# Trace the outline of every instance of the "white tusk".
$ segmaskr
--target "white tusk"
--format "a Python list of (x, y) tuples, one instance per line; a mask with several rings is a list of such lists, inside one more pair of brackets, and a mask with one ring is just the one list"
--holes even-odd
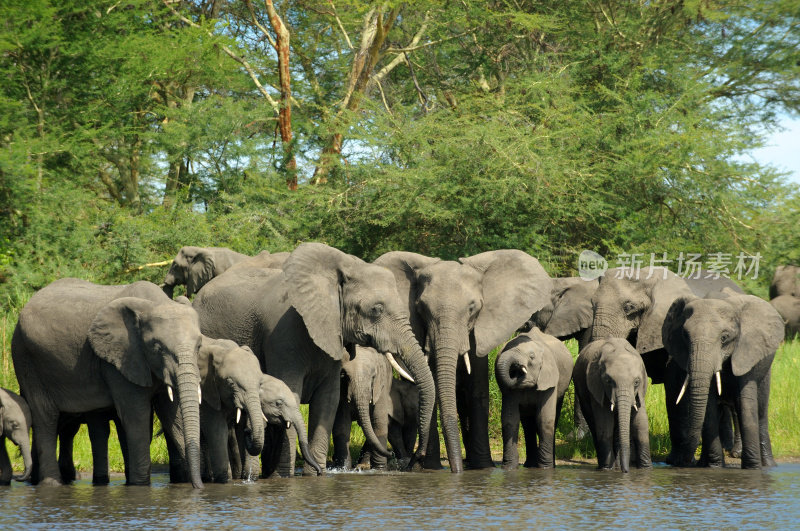
[(289, 429), (291, 426), (291, 421), (288, 421), (287, 419), (286, 424), (286, 429)]
[(240, 408), (237, 408), (236, 413), (236, 423), (238, 424), (240, 421), (242, 412)]
[(466, 353), (463, 356), (466, 368), (468, 375), (471, 374), (471, 368), (468, 355), (470, 354)]
[(614, 409), (614, 404), (612, 401), (610, 408), (610, 409), (613, 413)]
[(167, 385), (167, 393), (169, 398), (171, 402), (175, 402), (174, 401), (173, 391), (171, 386)]
[(202, 401), (202, 393), (200, 385), (198, 385), (198, 402), (201, 403)]
[(262, 410), (262, 416), (264, 421), (268, 423), (269, 422), (267, 418), (263, 412)]
[(686, 378), (678, 396), (676, 401), (676, 405), (678, 404), (683, 396), (687, 386), (689, 378), (689, 375), (687, 374)]
[(387, 352), (385, 354), (387, 358), (392, 366), (400, 375), (402, 377), (406, 379), (412, 383), (415, 383), (415, 381), (406, 371), (401, 368), (394, 358), (391, 353)]
[(528, 373), (526, 368), (525, 367), (521, 367), (521, 370), (524, 375), (528, 375), (526, 374)]
[(636, 412), (638, 412), (638, 407), (635, 402), (634, 400), (633, 407)]
[(716, 381), (718, 393), (721, 397), (722, 392), (721, 377), (719, 370), (716, 373)]

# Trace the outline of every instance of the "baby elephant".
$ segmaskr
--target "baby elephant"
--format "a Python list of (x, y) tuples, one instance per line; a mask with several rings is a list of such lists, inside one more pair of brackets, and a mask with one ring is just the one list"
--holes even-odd
[[(4, 388), (0, 388), (0, 445), (0, 485), (9, 485), (12, 478), (18, 481), (26, 481), (31, 478), (32, 464), (31, 447), (29, 437), (29, 432), (32, 422), (31, 412), (26, 402), (18, 395)], [(5, 442), (7, 437), (20, 448), (25, 469), (22, 475), (13, 476), (12, 466), (7, 452)]]
[(623, 472), (629, 472), (630, 452), (633, 443), (635, 454), (635, 465), (639, 468), (648, 468), (652, 466), (649, 446), (648, 421), (645, 405), (645, 397), (647, 386), (647, 377), (641, 356), (625, 339), (613, 338), (594, 341), (581, 350), (573, 371), (573, 378), (576, 394), (592, 434), (597, 455), (599, 469), (612, 469), (617, 459)]
[(528, 332), (521, 334), (507, 344), (496, 360), (495, 375), (502, 394), (503, 468), (516, 468), (519, 463), (517, 444), (520, 420), (523, 427), (526, 445), (527, 457), (524, 466), (546, 468), (555, 467), (555, 428), (561, 409), (564, 395), (569, 385), (572, 367), (572, 358), (568, 350), (558, 339), (543, 333), (537, 327)]

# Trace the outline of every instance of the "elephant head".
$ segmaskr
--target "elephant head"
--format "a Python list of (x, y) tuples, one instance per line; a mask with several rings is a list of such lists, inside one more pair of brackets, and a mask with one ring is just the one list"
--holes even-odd
[(409, 370), (419, 389), (420, 397), (420, 441), (415, 460), (424, 457), (435, 399), (435, 389), (432, 375), (420, 346), (412, 330), (407, 306), (398, 291), (394, 276), (383, 267), (368, 263), (321, 243), (304, 243), (297, 247), (284, 263), (283, 270), (286, 279), (289, 300), (302, 319), (313, 342), (335, 360), (341, 360), (346, 349), (354, 354), (354, 345), (371, 347), (382, 353), (396, 353)]
[(524, 389), (542, 391), (554, 388), (558, 385), (560, 377), (558, 365), (555, 356), (547, 344), (531, 336), (531, 332), (536, 335), (540, 334), (537, 328), (528, 333), (521, 334), (509, 342), (498, 356), (495, 363), (495, 377), (502, 388), (511, 389)]
[(12, 478), (18, 481), (28, 481), (31, 477), (33, 466), (29, 433), (32, 423), (31, 412), (25, 400), (13, 392), (0, 388), (0, 443), (2, 447), (0, 451), (0, 480), (6, 484), (12, 477), (10, 464), (4, 442), (4, 438), (8, 438), (19, 447), (23, 459), (24, 469), (23, 473)]
[(261, 374), (259, 386), (259, 396), (262, 414), (269, 425), (280, 425), (287, 429), (293, 424), (295, 425), (299, 446), (304, 460), (320, 474), (322, 470), (320, 466), (314, 459), (309, 449), (305, 423), (294, 395), (286, 384), (281, 380), (269, 375)]
[(223, 339), (213, 339), (204, 337), (198, 355), (198, 367), (205, 404), (215, 410), (236, 411), (236, 423), (240, 422), (244, 411), (245, 431), (245, 446), (249, 454), (255, 456), (260, 455), (264, 444), (264, 424), (259, 393), (262, 375), (258, 359), (248, 346), (241, 347), (232, 341)]
[(390, 453), (378, 439), (373, 429), (371, 414), (371, 406), (380, 400), (388, 400), (392, 379), (392, 369), (389, 361), (375, 350), (370, 348), (357, 348), (355, 357), (351, 360), (347, 358), (342, 367), (342, 382), (346, 387), (344, 395), (349, 403), (354, 403), (358, 414), (358, 420), (363, 429), (366, 440), (377, 452), (386, 457), (391, 457)]
[(590, 328), (592, 324), (592, 306), (591, 299), (599, 284), (597, 280), (585, 280), (579, 277), (568, 277), (564, 278), (552, 278), (553, 285), (548, 303), (531, 317), (531, 323), (547, 334), (563, 339), (570, 338), (580, 331)]
[[(654, 268), (646, 267), (639, 270), (623, 269), (609, 269), (600, 279), (599, 285), (592, 298), (593, 316), (591, 339), (619, 338), (628, 339), (641, 355), (663, 348), (661, 329), (672, 301), (680, 297), (692, 297), (692, 292), (683, 279), (664, 268)], [(650, 374), (651, 378), (657, 379), (658, 375)]]
[(686, 430), (685, 446), (682, 459), (689, 460), (699, 444), (709, 393), (722, 394), (721, 372), (728, 363), (734, 377), (746, 377), (750, 372), (765, 374), (772, 362), (775, 353), (784, 336), (784, 324), (778, 312), (766, 301), (754, 296), (737, 294), (726, 290), (710, 294), (703, 298), (683, 297), (676, 300), (671, 306), (663, 326), (663, 341), (672, 361), (686, 373), (686, 378), (678, 398), (679, 402), (685, 393), (689, 403), (688, 422), (681, 428)]
[(586, 385), (597, 409), (607, 409), (614, 413), (619, 435), (619, 460), (621, 469), (625, 472), (629, 472), (630, 454), (630, 428), (632, 415), (645, 405), (645, 399), (647, 384), (647, 377), (641, 357), (637, 351), (625, 339), (615, 338), (595, 341), (586, 346), (580, 355), (588, 360), (585, 371)]
[(544, 305), (552, 287), (551, 279), (535, 258), (519, 250), (497, 250), (454, 261), (446, 261), (409, 252), (396, 251), (387, 253), (375, 260), (375, 264), (388, 268), (394, 274), (399, 291), (410, 313), (412, 328), (427, 353), (434, 358), (436, 373), (436, 387), (438, 394), (444, 435), (451, 471), (455, 473), (463, 470), (456, 409), (456, 370), (459, 357), (468, 354), (473, 348), (476, 356), (485, 357), (494, 348), (509, 338), (530, 316)]
[(168, 272), (163, 285), (164, 292), (171, 298), (176, 285), (186, 285), (186, 296), (190, 297), (198, 291), (215, 276), (220, 274), (236, 263), (250, 257), (224, 248), (207, 248), (191, 246), (183, 246), (174, 259)]
[(800, 267), (795, 265), (781, 265), (776, 268), (771, 284), (769, 294), (771, 300), (782, 295), (789, 295), (795, 297), (800, 297)]
[(185, 444), (190, 475), (194, 487), (201, 488), (200, 465), (200, 428), (199, 421), (200, 381), (197, 358), (201, 339), (198, 316), (191, 307), (168, 300), (160, 303), (133, 297), (124, 297), (112, 301), (98, 312), (89, 328), (89, 341), (96, 355), (113, 366), (127, 380), (138, 386), (148, 388), (164, 383), (172, 400), (176, 391), (185, 432)]

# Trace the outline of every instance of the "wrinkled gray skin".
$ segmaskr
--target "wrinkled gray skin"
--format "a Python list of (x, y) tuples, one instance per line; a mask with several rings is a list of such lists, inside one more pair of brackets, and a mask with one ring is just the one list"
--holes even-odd
[[(663, 342), (674, 364), (678, 367), (685, 382), (685, 393), (681, 400), (686, 402), (686, 415), (680, 422), (683, 445), (674, 464), (686, 466), (690, 464), (702, 436), (701, 466), (722, 466), (724, 461), (719, 435), (720, 405), (726, 403), (734, 407), (739, 417), (742, 441), (742, 468), (757, 468), (774, 465), (768, 429), (768, 404), (772, 362), (777, 348), (784, 337), (784, 324), (778, 312), (766, 301), (754, 296), (738, 294), (726, 290), (721, 293), (711, 293), (705, 298), (688, 297), (677, 299), (671, 306), (663, 327)], [(721, 377), (721, 396), (717, 384), (716, 373)]]
[(355, 356), (351, 361), (348, 356), (342, 359), (342, 377), (339, 404), (333, 428), (333, 443), (334, 447), (333, 460), (335, 467), (348, 469), (352, 467), (349, 447), (352, 420), (356, 420), (363, 431), (366, 439), (365, 444), (370, 454), (369, 460), (371, 469), (386, 470), (387, 458), (391, 455), (386, 449), (388, 437), (388, 426), (391, 403), (390, 393), (392, 378), (392, 369), (387, 357), (370, 348), (357, 347)]
[(148, 282), (119, 286), (101, 286), (77, 279), (61, 279), (35, 293), (22, 310), (12, 340), (12, 355), (22, 394), (30, 406), (35, 429), (34, 446), (39, 468), (35, 482), (50, 485), (62, 484), (56, 456), (59, 413), (81, 413), (114, 408), (121, 421), (128, 455), (127, 484), (148, 484), (150, 479), (150, 442), (152, 431), (152, 398), (168, 385), (173, 388), (186, 431), (185, 447), (193, 486), (202, 487), (200, 475), (199, 382), (197, 355), (201, 337), (197, 314), (190, 307), (170, 301), (157, 286)]
[[(662, 341), (662, 327), (671, 304), (680, 297), (703, 296), (711, 290), (726, 288), (741, 291), (729, 278), (705, 278), (686, 280), (663, 268), (644, 267), (636, 271), (629, 269), (609, 269), (599, 280), (599, 286), (592, 298), (593, 311), (592, 340), (611, 338), (628, 339), (642, 357), (648, 374), (654, 384), (665, 383), (666, 404), (672, 449), (682, 448), (681, 431), (678, 425), (680, 418), (685, 418), (685, 413), (678, 414), (681, 409), (675, 403), (684, 378), (674, 364), (667, 364), (668, 356)], [(673, 462), (674, 452), (667, 459), (668, 464)]]
[[(29, 434), (32, 423), (32, 418), (30, 410), (25, 400), (15, 393), (0, 387), (0, 485), (9, 485), (12, 479), (19, 481), (26, 481), (30, 479), (32, 472), (33, 464)], [(14, 475), (6, 446), (6, 439), (10, 440), (19, 447), (23, 458), (24, 470), (22, 474)]]
[(254, 256), (236, 263), (230, 266), (226, 271), (235, 271), (246, 268), (279, 269), (281, 269), (283, 265), (290, 253), (286, 252), (272, 253), (265, 250)]
[[(535, 258), (519, 250), (496, 250), (453, 261), (446, 261), (409, 252), (394, 251), (382, 255), (373, 263), (390, 269), (395, 276), (400, 294), (405, 300), (415, 335), (427, 354), (436, 378), (436, 389), (448, 459), (453, 473), (461, 473), (464, 468), (459, 437), (459, 418), (466, 451), (466, 461), (469, 468), (494, 467), (490, 451), (488, 433), (489, 396), (488, 353), (508, 339), (529, 317), (546, 303), (552, 286), (550, 278)], [(425, 468), (440, 468), (439, 447), (432, 433)], [(463, 357), (466, 353), (472, 371), (468, 374)]]
[(406, 380), (393, 378), (391, 384), (390, 393), (391, 405), (389, 417), (389, 427), (388, 440), (396, 457), (401, 464), (409, 461), (413, 454), (418, 425), (419, 398), (415, 385)]
[(800, 297), (800, 267), (795, 265), (782, 265), (777, 267), (773, 277), (769, 292), (770, 299), (785, 295), (796, 297)]
[(526, 444), (526, 456), (525, 467), (551, 468), (555, 466), (555, 431), (565, 394), (572, 376), (572, 357), (567, 348), (557, 338), (543, 333), (536, 327), (530, 331), (521, 334), (509, 342), (498, 356), (495, 363), (495, 374), (502, 396), (501, 421), (503, 440), (503, 467), (509, 469), (518, 468), (519, 460), (517, 447), (520, 421), (522, 423)]
[(175, 257), (165, 278), (163, 286), (164, 292), (172, 299), (175, 285), (186, 285), (186, 296), (190, 297), (197, 292), (208, 282), (213, 278), (221, 274), (233, 265), (250, 257), (226, 248), (214, 247), (183, 246)]
[[(411, 329), (407, 306), (402, 302), (392, 275), (384, 269), (320, 243), (306, 243), (300, 245), (285, 262), (282, 270), (246, 269), (217, 277), (201, 290), (193, 303), (200, 316), (201, 326), (207, 335), (230, 339), (253, 350), (259, 359), (263, 371), (284, 381), (293, 392), (298, 403), (309, 404), (309, 442), (312, 454), (320, 465), (325, 463), (340, 393), (341, 359), (357, 345), (374, 347), (380, 352), (392, 352), (409, 370), (420, 391), (420, 415), (425, 415), (421, 424), (421, 444), (417, 451), (417, 458), (424, 456), (435, 397), (433, 378), (422, 351)], [(290, 439), (285, 445), (278, 474), (293, 475), (294, 457), (294, 430), (289, 430)], [(317, 474), (307, 463), (303, 473)]]
[[(549, 302), (544, 307), (534, 314), (523, 329), (525, 331), (529, 330), (534, 326), (562, 341), (575, 338), (578, 342), (579, 350), (583, 349), (588, 343), (591, 337), (592, 313), (592, 306), (591, 299), (599, 284), (598, 280), (585, 280), (580, 277), (566, 277), (562, 278), (553, 278), (553, 285)], [(581, 438), (589, 431), (577, 398), (574, 402), (575, 435)]]
[(638, 468), (648, 468), (652, 467), (649, 443), (649, 429), (645, 401), (647, 386), (647, 375), (641, 357), (626, 340), (617, 338), (593, 341), (581, 350), (573, 371), (573, 382), (591, 432), (596, 450), (599, 469), (612, 469), (617, 461), (623, 472), (628, 472), (631, 462), (631, 450), (633, 450), (633, 465)]
[(776, 309), (783, 319), (785, 326), (785, 338), (788, 340), (793, 338), (800, 333), (800, 297), (795, 297), (788, 295), (781, 295), (770, 300), (770, 304)]

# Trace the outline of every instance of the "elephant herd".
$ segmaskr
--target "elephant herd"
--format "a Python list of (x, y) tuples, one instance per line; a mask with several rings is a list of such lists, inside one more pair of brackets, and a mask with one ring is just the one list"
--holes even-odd
[[(527, 447), (525, 466), (554, 467), (555, 428), (569, 382), (574, 382), (577, 403), (594, 441), (600, 468), (651, 466), (645, 396), (648, 384), (664, 384), (672, 448), (668, 463), (689, 466), (702, 439), (700, 465), (722, 466), (733, 420), (740, 438), (743, 469), (773, 465), (767, 418), (771, 363), (784, 334), (784, 318), (768, 302), (746, 294), (727, 278), (684, 279), (662, 268), (608, 270), (599, 280), (551, 278), (535, 258), (520, 250), (497, 250), (451, 261), (401, 251), (388, 252), (370, 263), (323, 244), (303, 243), (292, 252), (247, 256), (222, 248), (183, 247), (175, 258), (162, 287), (142, 281), (120, 286), (103, 286), (77, 279), (60, 279), (38, 291), (22, 309), (12, 340), (12, 357), (22, 397), (0, 389), (1, 434), (20, 446), (26, 471), (13, 479), (56, 485), (73, 481), (72, 441), (81, 423), (87, 424), (92, 447), (95, 483), (107, 483), (109, 421), (117, 425), (127, 484), (149, 484), (153, 414), (158, 415), (169, 452), (171, 482), (191, 482), (193, 486), (252, 476), (293, 475), (298, 442), (307, 476), (324, 471), (332, 435), (334, 467), (350, 467), (350, 420), (358, 419), (366, 438), (360, 461), (376, 469), (386, 468), (390, 450), (407, 469), (441, 469), (439, 424), (451, 471), (494, 467), (489, 444), (489, 352), (505, 344), (493, 367), (502, 396), (503, 467), (517, 468), (520, 422)], [(0, 450), (0, 483), (12, 480), (4, 445)], [(581, 351), (575, 363), (562, 340), (576, 337)], [(186, 285), (186, 295), (172, 299), (176, 285)], [(307, 427), (298, 404), (308, 404)], [(27, 428), (33, 425), (33, 448), (28, 444)]]

